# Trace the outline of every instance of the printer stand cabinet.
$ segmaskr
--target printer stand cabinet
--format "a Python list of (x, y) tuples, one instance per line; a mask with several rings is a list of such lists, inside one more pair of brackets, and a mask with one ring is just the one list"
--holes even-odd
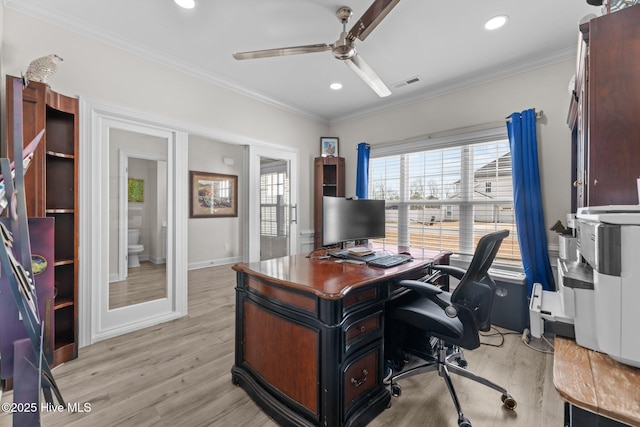
[(569, 112), (568, 123), (572, 131), (572, 211), (576, 212), (578, 207), (614, 205), (635, 205), (639, 203), (635, 180), (640, 176), (640, 122), (640, 77), (640, 4), (595, 18), (580, 26), (580, 35), (578, 51), (578, 67), (575, 86)]

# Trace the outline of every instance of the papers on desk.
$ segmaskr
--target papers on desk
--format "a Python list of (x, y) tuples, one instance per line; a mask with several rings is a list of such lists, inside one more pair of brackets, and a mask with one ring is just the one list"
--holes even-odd
[(374, 253), (374, 251), (373, 251), (367, 247), (354, 247), (348, 249), (348, 253), (351, 255), (360, 256), (364, 256), (369, 255)]

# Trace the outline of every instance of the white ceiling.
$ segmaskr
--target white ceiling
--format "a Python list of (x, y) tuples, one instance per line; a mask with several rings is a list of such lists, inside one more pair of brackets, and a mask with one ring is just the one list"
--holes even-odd
[[(386, 109), (425, 97), (444, 93), (570, 58), (575, 56), (579, 21), (587, 14), (600, 14), (600, 8), (588, 5), (585, 0), (462, 0), (456, 1), (402, 0), (370, 35), (356, 46), (358, 52), (392, 91), (392, 96), (380, 98), (346, 66), (327, 52), (291, 56), (238, 61), (232, 58), (232, 52), (322, 43), (334, 43), (343, 28), (334, 13), (341, 6), (348, 5), (354, 12), (348, 30), (374, 0), (195, 0), (197, 6), (189, 11), (181, 8), (170, 0), (4, 0), (5, 6), (86, 35), (123, 49), (329, 124), (370, 112)], [(509, 15), (507, 26), (492, 32), (483, 29), (485, 20), (499, 14)], [(417, 76), (421, 79), (418, 83), (396, 88), (395, 84)], [(328, 85), (340, 81), (344, 86), (341, 91), (331, 91)]]

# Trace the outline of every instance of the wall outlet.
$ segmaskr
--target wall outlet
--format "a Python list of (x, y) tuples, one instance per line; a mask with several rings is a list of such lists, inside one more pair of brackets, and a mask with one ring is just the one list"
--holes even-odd
[(229, 252), (229, 243), (225, 243), (224, 246), (224, 252)]

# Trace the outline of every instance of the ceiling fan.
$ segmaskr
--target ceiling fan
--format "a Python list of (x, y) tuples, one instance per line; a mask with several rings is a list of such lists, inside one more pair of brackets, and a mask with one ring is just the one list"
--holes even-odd
[(331, 51), (334, 57), (343, 61), (366, 83), (381, 97), (389, 96), (391, 92), (378, 76), (356, 51), (355, 46), (355, 39), (364, 41), (376, 27), (397, 4), (401, 0), (375, 0), (369, 8), (347, 33), (346, 26), (353, 14), (352, 9), (345, 6), (338, 9), (336, 15), (343, 26), (343, 30), (338, 40), (331, 44), (318, 44), (233, 53), (233, 57), (238, 60), (252, 59), (270, 57)]

